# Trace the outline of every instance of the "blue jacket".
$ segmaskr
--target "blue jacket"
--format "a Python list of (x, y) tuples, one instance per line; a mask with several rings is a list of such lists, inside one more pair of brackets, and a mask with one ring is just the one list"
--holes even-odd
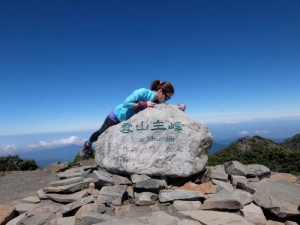
[(124, 121), (128, 119), (138, 112), (138, 110), (132, 108), (133, 104), (139, 101), (140, 100), (146, 101), (150, 101), (154, 102), (155, 93), (156, 92), (145, 88), (141, 88), (139, 89), (134, 91), (131, 95), (126, 98), (123, 104), (121, 104), (117, 105), (114, 111), (115, 115), (120, 122)]

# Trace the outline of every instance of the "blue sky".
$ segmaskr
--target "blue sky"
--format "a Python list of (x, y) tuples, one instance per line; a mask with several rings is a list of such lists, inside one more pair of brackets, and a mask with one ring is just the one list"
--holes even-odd
[[(124, 0), (100, 1), (96, 0), (84, 1), (17, 1), (13, 0), (0, 2), (0, 152), (6, 149), (17, 149), (19, 145), (46, 143), (82, 143), (82, 140), (89, 137), (90, 132), (99, 128), (109, 111), (122, 101), (136, 89), (149, 86), (154, 79), (171, 82), (175, 88), (175, 96), (168, 102), (172, 104), (183, 103), (187, 105), (186, 113), (192, 118), (207, 125), (212, 131), (214, 137), (222, 139), (242, 135), (252, 135), (257, 134), (270, 137), (287, 137), (300, 132), (300, 81), (300, 0), (235, 1), (231, 0), (207, 1), (157, 1)], [(53, 134), (41, 135), (50, 132), (65, 132), (64, 135)], [(83, 134), (80, 130), (90, 130)], [(18, 134), (36, 134), (28, 136)]]

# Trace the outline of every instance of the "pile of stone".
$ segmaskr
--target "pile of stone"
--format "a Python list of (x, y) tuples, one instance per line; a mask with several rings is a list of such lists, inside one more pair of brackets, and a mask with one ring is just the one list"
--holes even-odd
[(153, 177), (145, 175), (133, 174), (129, 176), (111, 174), (95, 166), (86, 166), (71, 168), (57, 174), (60, 180), (50, 183), (49, 187), (38, 190), (36, 196), (29, 196), (16, 205), (15, 209), (17, 217), (13, 219), (7, 214), (7, 218), (12, 219), (6, 224), (11, 225), (22, 224), (26, 225), (41, 224), (73, 225), (78, 224), (86, 225), (95, 224), (130, 224), (134, 225), (147, 224), (198, 224), (264, 224), (273, 225), (278, 224), (293, 225), (299, 222), (300, 187), (296, 176), (280, 173), (274, 174), (266, 167), (262, 165), (244, 165), (237, 161), (231, 161), (223, 165), (212, 167), (206, 167), (204, 171), (191, 177), (181, 178)]

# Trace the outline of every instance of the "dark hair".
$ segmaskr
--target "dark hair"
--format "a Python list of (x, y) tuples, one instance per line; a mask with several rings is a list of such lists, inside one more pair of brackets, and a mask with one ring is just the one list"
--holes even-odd
[(157, 90), (161, 89), (166, 92), (168, 92), (174, 94), (175, 91), (174, 88), (170, 82), (162, 82), (159, 80), (154, 80), (151, 85), (151, 88), (150, 89), (154, 91), (159, 91)]

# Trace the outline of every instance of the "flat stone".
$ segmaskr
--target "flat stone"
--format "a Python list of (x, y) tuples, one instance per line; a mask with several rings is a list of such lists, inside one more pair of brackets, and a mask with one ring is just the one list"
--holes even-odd
[(77, 177), (84, 177), (84, 174), (81, 172), (76, 172), (72, 173), (65, 173), (62, 177), (62, 174), (58, 174), (60, 175), (57, 174), (57, 176), (62, 179), (67, 179)]
[(223, 165), (225, 165), (225, 170), (228, 175), (233, 175), (246, 176), (248, 173), (248, 167), (245, 165), (237, 161), (229, 161), (231, 162), (227, 162)]
[(138, 221), (140, 220), (133, 218), (126, 218), (122, 219), (114, 219), (106, 221), (99, 223), (93, 224), (96, 225), (145, 225), (145, 223), (142, 223)]
[(245, 208), (241, 209), (242, 216), (249, 221), (252, 222), (257, 225), (264, 225), (268, 222), (267, 221), (261, 208), (252, 203), (250, 204), (243, 207)]
[[(75, 218), (81, 220), (82, 218), (82, 213), (84, 212), (88, 212), (101, 213), (99, 212), (98, 211), (98, 207), (96, 203), (91, 203), (84, 205), (80, 207), (77, 211), (75, 215)], [(104, 207), (104, 208), (106, 207), (102, 204)]]
[(53, 201), (49, 199), (45, 200), (42, 200), (40, 205), (36, 208), (27, 212), (27, 215), (30, 216), (35, 215), (41, 212), (51, 212), (56, 213), (60, 211), (61, 207), (63, 204), (56, 202)]
[(25, 222), (26, 217), (27, 219), (26, 213), (24, 213), (22, 214), (17, 217), (16, 217), (8, 222), (6, 225), (19, 225), (23, 223), (24, 220)]
[(114, 184), (123, 185), (121, 184), (128, 185), (132, 184), (132, 182), (126, 177), (121, 176), (117, 175), (113, 175), (113, 178)]
[(91, 178), (87, 178), (77, 183), (70, 184), (61, 186), (52, 186), (44, 188), (43, 189), (44, 192), (47, 193), (73, 193), (80, 190), (87, 189), (89, 185), (89, 183), (93, 181), (93, 179)]
[(75, 193), (69, 194), (47, 194), (47, 197), (52, 200), (63, 203), (68, 203), (76, 201), (87, 196), (88, 194), (86, 189)]
[(236, 189), (238, 182), (246, 182), (247, 180), (247, 178), (245, 176), (231, 175), (231, 183), (234, 189), (235, 187)]
[(102, 172), (102, 173), (99, 171), (94, 170), (96, 171), (93, 171), (93, 174), (97, 175), (96, 176), (95, 182), (96, 186), (101, 186), (99, 187), (106, 186), (110, 186), (114, 184), (114, 180), (113, 180), (112, 176)]
[(184, 215), (189, 216), (206, 225), (241, 225), (239, 224), (246, 225), (256, 225), (253, 223), (248, 221), (244, 218), (234, 213), (221, 212), (215, 211), (211, 211), (205, 210), (201, 211), (197, 210), (199, 211), (181, 211), (180, 213)]
[(128, 213), (133, 211), (134, 209), (138, 207), (138, 206), (135, 205), (135, 204), (132, 204), (128, 205), (117, 206), (113, 207), (115, 208), (115, 214), (117, 217), (121, 217), (120, 216), (128, 214)]
[(225, 189), (223, 189), (223, 190), (213, 195), (209, 198), (204, 201), (202, 208), (204, 210), (238, 210), (243, 208), (243, 205), (237, 197), (235, 196), (233, 191), (229, 191)]
[(44, 189), (39, 189), (37, 192), (38, 197), (41, 199), (47, 199), (48, 198), (46, 194), (43, 190)]
[(107, 221), (110, 221), (115, 218), (113, 217), (112, 216), (98, 213), (90, 212), (83, 212), (82, 215), (82, 225), (88, 224), (87, 225), (91, 224), (95, 224), (100, 223)]
[(140, 221), (146, 221), (150, 224), (156, 225), (160, 224), (180, 225), (202, 225), (197, 221), (191, 220), (183, 218), (178, 218), (170, 215), (166, 213), (161, 211), (156, 211), (158, 212), (153, 212), (150, 216), (142, 217), (139, 218)]
[(281, 218), (287, 218), (293, 216), (299, 216), (300, 214), (299, 208), (300, 198), (300, 186), (293, 183), (287, 182), (283, 180), (279, 179), (271, 180), (273, 179), (264, 179), (258, 183), (254, 197), (254, 202), (259, 206), (273, 213)]
[(175, 190), (161, 190), (159, 193), (159, 201), (162, 202), (168, 202), (176, 200), (199, 200), (200, 198), (204, 198), (204, 194), (198, 191), (194, 191), (177, 189)]
[(142, 181), (149, 180), (152, 178), (146, 175), (133, 174), (130, 176), (131, 178), (132, 183), (137, 183)]
[(238, 200), (239, 198), (239, 200), (244, 206), (252, 202), (253, 198), (253, 195), (248, 192), (238, 189), (235, 189), (233, 195), (237, 197)]
[(219, 166), (221, 167), (210, 167), (211, 171), (211, 176), (210, 174), (211, 179), (215, 179), (224, 181), (228, 181), (228, 175), (225, 170), (224, 166)]
[(28, 217), (22, 222), (22, 225), (26, 225), (41, 224), (46, 224), (46, 222), (50, 221), (50, 220), (54, 215), (54, 213), (50, 212), (43, 213), (43, 212), (34, 216)]
[(0, 225), (5, 224), (14, 217), (15, 213), (15, 208), (14, 206), (0, 205)]
[(248, 192), (252, 194), (254, 194), (256, 190), (257, 182), (250, 182), (246, 179), (247, 180), (244, 180), (241, 179), (237, 181), (237, 188), (240, 189), (241, 189)]
[(24, 213), (33, 209), (39, 206), (41, 204), (39, 203), (35, 204), (29, 203), (23, 203), (21, 202), (17, 204), (16, 207), (16, 211), (20, 214)]
[(271, 173), (271, 170), (267, 167), (263, 165), (255, 164), (249, 164), (248, 166), (247, 164), (248, 170), (249, 171), (251, 171), (250, 174), (255, 174), (253, 175), (261, 179), (267, 177), (269, 177)]
[(128, 186), (126, 190), (128, 199), (132, 205), (133, 203), (134, 205), (134, 194), (132, 186)]
[(202, 203), (199, 201), (189, 201), (175, 200), (173, 203), (174, 208), (179, 211), (186, 211), (201, 210), (202, 206)]
[(295, 183), (297, 179), (297, 177), (291, 174), (283, 173), (278, 173), (276, 174), (275, 174), (271, 176), (270, 175), (270, 179), (279, 179), (284, 180), (288, 182)]
[(135, 203), (138, 205), (143, 206), (148, 205), (152, 205), (156, 203), (154, 202), (158, 199), (158, 195), (150, 192), (144, 192), (140, 193), (134, 193)]
[(76, 183), (83, 181), (83, 177), (74, 177), (72, 178), (66, 179), (58, 181), (51, 182), (50, 185), (54, 187), (58, 186), (62, 186)]
[(154, 179), (150, 179), (148, 180), (140, 181), (135, 184), (135, 188), (139, 188), (155, 192), (157, 192), (158, 194), (159, 190), (160, 190), (167, 186), (167, 184), (165, 180)]
[(22, 203), (28, 203), (35, 204), (41, 202), (40, 198), (36, 196), (30, 196), (28, 197), (27, 197), (21, 200)]
[(210, 168), (206, 168), (205, 171), (203, 171), (199, 174), (196, 176), (195, 183), (208, 183), (210, 181), (211, 177), (211, 170)]
[(285, 223), (283, 223), (276, 221), (268, 220), (266, 225), (285, 225)]
[(68, 204), (61, 207), (61, 211), (63, 214), (68, 212), (83, 205), (87, 204), (93, 201), (94, 199), (94, 197), (92, 196), (87, 196), (89, 197), (82, 198), (77, 200), (73, 202)]
[(60, 179), (64, 179), (67, 178), (68, 175), (74, 173), (81, 172), (80, 168), (78, 167), (73, 168), (75, 167), (71, 168), (70, 168), (62, 172), (57, 173), (56, 176), (60, 178)]
[(116, 185), (112, 186), (104, 186), (100, 191), (98, 197), (98, 203), (103, 203), (107, 204), (120, 205), (122, 204), (122, 199), (126, 191), (127, 187), (128, 186), (122, 185)]
[(180, 187), (178, 187), (178, 189), (187, 190), (198, 191), (204, 194), (211, 194), (216, 192), (215, 188), (211, 182), (200, 184), (196, 184), (192, 182), (189, 182)]
[(74, 216), (69, 216), (71, 217), (65, 217), (61, 218), (58, 220), (56, 225), (75, 225), (76, 219)]
[(253, 178), (248, 178), (246, 179), (250, 182), (259, 182), (261, 180), (257, 177)]
[(183, 218), (180, 219), (178, 218), (170, 215), (164, 212), (160, 211), (152, 212), (149, 216), (145, 216), (134, 219), (130, 218), (119, 219), (115, 219), (101, 223), (101, 225), (121, 225), (119, 224), (126, 225), (144, 225), (148, 224), (155, 225), (202, 225), (197, 221), (190, 220)]
[(215, 188), (216, 191), (214, 192), (218, 192), (224, 189), (231, 191), (233, 191), (233, 187), (229, 182), (225, 182), (220, 180), (212, 179), (212, 183), (216, 185)]
[(54, 174), (60, 172), (62, 172), (68, 169), (70, 164), (67, 162), (60, 163), (56, 162), (54, 163), (53, 163), (47, 166), (44, 170), (49, 171)]

